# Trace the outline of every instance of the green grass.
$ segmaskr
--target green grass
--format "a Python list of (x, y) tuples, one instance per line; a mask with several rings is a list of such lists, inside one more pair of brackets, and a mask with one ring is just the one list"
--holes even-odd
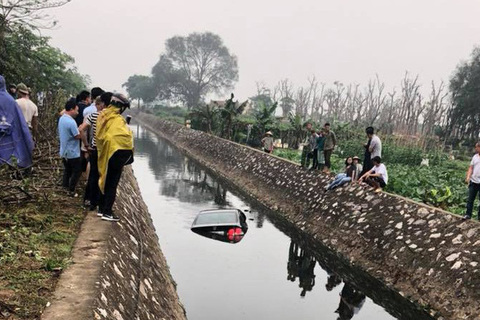
[(49, 201), (25, 204), (17, 206), (0, 207), (0, 291), (9, 293), (1, 302), (14, 310), (15, 318), (30, 319), (38, 319), (55, 286), (59, 274), (71, 261), (71, 251), (79, 230), (84, 214), (78, 202), (64, 196), (55, 195), (50, 196), (53, 201)]

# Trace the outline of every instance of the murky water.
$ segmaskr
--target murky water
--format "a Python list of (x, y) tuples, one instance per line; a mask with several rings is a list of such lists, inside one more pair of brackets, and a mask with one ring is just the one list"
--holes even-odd
[[(407, 302), (394, 293), (387, 290), (364, 274), (358, 274), (331, 252), (315, 245), (310, 245), (302, 236), (280, 222), (275, 217), (245, 200), (176, 149), (154, 135), (138, 126), (132, 126), (136, 134), (135, 145), (136, 158), (133, 167), (144, 199), (152, 216), (159, 240), (177, 287), (180, 298), (186, 309), (188, 319), (323, 319), (327, 320), (346, 319), (366, 320), (379, 319), (428, 319), (427, 315), (418, 312)], [(249, 230), (239, 243), (227, 243), (200, 236), (190, 230), (191, 225), (200, 210), (227, 207), (252, 207), (252, 212), (247, 214)]]

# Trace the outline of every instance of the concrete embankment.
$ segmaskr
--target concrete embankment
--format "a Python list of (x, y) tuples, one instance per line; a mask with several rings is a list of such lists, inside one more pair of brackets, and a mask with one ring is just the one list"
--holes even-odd
[(179, 300), (174, 283), (165, 259), (161, 251), (149, 212), (143, 201), (131, 168), (127, 167), (124, 171), (118, 190), (114, 209), (122, 219), (119, 223), (104, 222), (91, 211), (85, 220), (73, 251), (73, 263), (62, 275), (57, 287), (51, 306), (46, 309), (42, 317), (43, 320), (60, 319), (121, 319), (125, 320), (136, 319), (186, 319), (185, 312)]
[(375, 194), (357, 185), (349, 185), (327, 193), (322, 192), (331, 177), (317, 173), (305, 171), (296, 164), (214, 136), (159, 119), (151, 115), (139, 114), (136, 118), (219, 175), (227, 179), (251, 197), (262, 203), (296, 226), (298, 230), (331, 248), (353, 264), (360, 267), (390, 287), (423, 306), (430, 306), (439, 319), (480, 319), (480, 274), (477, 268), (480, 262), (477, 249), (480, 244), (480, 224), (473, 221), (463, 222), (457, 217), (443, 211), (384, 193)]

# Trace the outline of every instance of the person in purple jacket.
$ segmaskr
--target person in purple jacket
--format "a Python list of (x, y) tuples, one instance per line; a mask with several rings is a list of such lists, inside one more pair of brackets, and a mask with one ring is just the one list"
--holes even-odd
[(32, 164), (32, 154), (34, 146), (33, 140), (22, 112), (13, 98), (6, 90), (6, 85), (5, 78), (0, 75), (0, 165), (7, 164), (13, 165), (12, 158), (13, 156), (16, 160), (16, 164), (21, 168), (29, 168)]

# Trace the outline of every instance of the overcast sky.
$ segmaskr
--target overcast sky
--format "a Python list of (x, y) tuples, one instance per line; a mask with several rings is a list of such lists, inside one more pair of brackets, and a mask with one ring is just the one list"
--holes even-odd
[(472, 0), (271, 0), (178, 0), (170, 1), (148, 0), (125, 1), (117, 0), (74, 0), (65, 6), (51, 11), (59, 23), (59, 27), (44, 33), (52, 37), (51, 43), (75, 58), (79, 71), (92, 77), (91, 85), (110, 90), (121, 90), (121, 85), (132, 74), (149, 74), (164, 48), (165, 40), (175, 35), (187, 35), (192, 32), (210, 31), (220, 35), (229, 50), (239, 58), (239, 81), (234, 92), (240, 100), (256, 94), (256, 82), (261, 81), (272, 87), (281, 79), (289, 78), (297, 85), (306, 85), (308, 77), (315, 75), (319, 81), (330, 84), (337, 80), (346, 83), (365, 83), (376, 74), (391, 87), (398, 86), (405, 71), (420, 75), (420, 82), (427, 88), (432, 80), (448, 80), (453, 70), (460, 61), (468, 58), (474, 46), (480, 44), (480, 1)]

